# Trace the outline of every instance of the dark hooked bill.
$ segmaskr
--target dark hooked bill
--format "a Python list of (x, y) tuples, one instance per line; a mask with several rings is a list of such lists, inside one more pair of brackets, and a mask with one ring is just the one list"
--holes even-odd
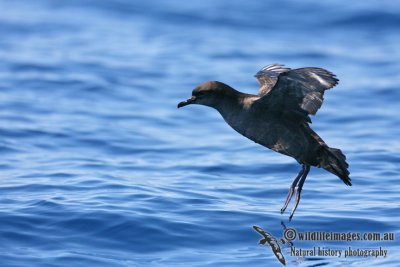
[(196, 99), (195, 96), (192, 96), (192, 97), (184, 101), (180, 102), (177, 106), (179, 108), (180, 108), (193, 103), (193, 101), (194, 103)]

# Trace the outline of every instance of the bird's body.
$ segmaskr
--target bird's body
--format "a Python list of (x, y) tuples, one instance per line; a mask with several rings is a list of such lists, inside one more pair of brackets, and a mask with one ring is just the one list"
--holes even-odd
[(339, 149), (331, 148), (309, 127), (310, 119), (308, 115), (314, 114), (322, 104), (324, 91), (336, 85), (338, 81), (333, 74), (323, 69), (317, 68), (304, 68), (291, 70), (275, 63), (264, 68), (255, 75), (260, 85), (259, 95), (254, 95), (242, 93), (221, 82), (213, 81), (206, 82), (195, 88), (190, 99), (180, 103), (178, 107), (190, 104), (201, 104), (215, 108), (232, 128), (244, 136), (255, 142), (273, 150), (296, 159), (303, 167), (290, 188), (288, 197), (282, 211), (284, 211), (293, 193), (295, 187), (300, 180), (294, 209), (291, 216), (296, 208), (300, 197), (300, 192), (309, 170), (310, 166), (321, 167), (341, 178), (347, 185), (351, 185), (345, 156)]
[(319, 144), (313, 134), (316, 134), (306, 124), (294, 123), (276, 115), (260, 108), (253, 104), (259, 97), (244, 94), (238, 96), (237, 101), (230, 101), (229, 105), (230, 109), (217, 109), (228, 124), (239, 133), (253, 141), (259, 144), (269, 148), (275, 151), (295, 158), (299, 163), (304, 164), (316, 165), (317, 163), (311, 158), (315, 158), (315, 152)]

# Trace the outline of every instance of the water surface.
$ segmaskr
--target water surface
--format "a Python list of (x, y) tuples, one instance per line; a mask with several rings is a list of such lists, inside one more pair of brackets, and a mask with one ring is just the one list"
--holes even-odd
[[(400, 210), (399, 179), (400, 148), (399, 107), (400, 57), (399, 42), (400, 6), (392, 1), (350, 3), (346, 1), (254, 1), (246, 3), (242, 1), (130, 1), (124, 0), (102, 1), (1, 0), (0, 35), (0, 178), (0, 266), (281, 266), (269, 247), (257, 245), (260, 237), (251, 227), (256, 224), (277, 237), (283, 236), (281, 222), (299, 231), (365, 232), (393, 232), (399, 237)], [(259, 87), (253, 76), (264, 65), (277, 62), (292, 67), (317, 66), (326, 68), (337, 75), (341, 84), (326, 93), (324, 104), (311, 125), (331, 147), (340, 147), (348, 157), (353, 185), (348, 188), (336, 177), (320, 169), (312, 169), (303, 190), (301, 203), (292, 222), (287, 222), (288, 214), (279, 214), (289, 186), (300, 167), (294, 160), (266, 149), (244, 138), (229, 128), (215, 110), (194, 105), (178, 111), (176, 104), (190, 95), (192, 89), (205, 79), (222, 81), (241, 91), (256, 93)], [(308, 242), (294, 240), (294, 246), (305, 248), (315, 246), (339, 248), (387, 248), (387, 258), (290, 257), (290, 247), (283, 248), (288, 266), (397, 266), (400, 259), (398, 240), (389, 242)]]

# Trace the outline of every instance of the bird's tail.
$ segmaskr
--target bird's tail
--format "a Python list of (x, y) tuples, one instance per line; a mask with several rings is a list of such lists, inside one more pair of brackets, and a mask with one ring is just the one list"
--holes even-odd
[(320, 162), (320, 167), (321, 167), (339, 177), (346, 185), (351, 186), (351, 180), (349, 176), (350, 172), (348, 170), (349, 165), (348, 165), (346, 161), (346, 156), (342, 153), (341, 149), (331, 148), (327, 146), (322, 146), (321, 152), (320, 157), (321, 155)]

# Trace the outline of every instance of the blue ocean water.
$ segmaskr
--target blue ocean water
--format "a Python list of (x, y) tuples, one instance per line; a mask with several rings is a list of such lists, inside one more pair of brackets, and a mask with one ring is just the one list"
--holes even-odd
[[(400, 48), (400, 5), (394, 1), (232, 1), (175, 1), (15, 0), (0, 0), (0, 154), (0, 266), (281, 266), (269, 247), (257, 245), (261, 237), (251, 227), (256, 224), (278, 238), (282, 236), (282, 223), (298, 231), (361, 232), (395, 233), (396, 241), (331, 242), (327, 241), (292, 241), (300, 249), (315, 246), (330, 248), (387, 248), (387, 257), (292, 256), (290, 247), (281, 246), (288, 266), (399, 266), (400, 198), (400, 115)], [(190, 96), (192, 89), (204, 80), (220, 80), (241, 91), (256, 93), (259, 87), (253, 76), (260, 68), (269, 63), (282, 63), (290, 67), (317, 66), (331, 70), (340, 80), (340, 84), (326, 93), (324, 105), (313, 119), (312, 126), (330, 146), (341, 148), (348, 157), (353, 185), (347, 188), (336, 176), (313, 167), (305, 184), (300, 205), (292, 222), (288, 222), (288, 214), (279, 214), (289, 186), (300, 167), (294, 160), (259, 146), (231, 130), (216, 111), (206, 107), (192, 106), (177, 110), (176, 104)]]

